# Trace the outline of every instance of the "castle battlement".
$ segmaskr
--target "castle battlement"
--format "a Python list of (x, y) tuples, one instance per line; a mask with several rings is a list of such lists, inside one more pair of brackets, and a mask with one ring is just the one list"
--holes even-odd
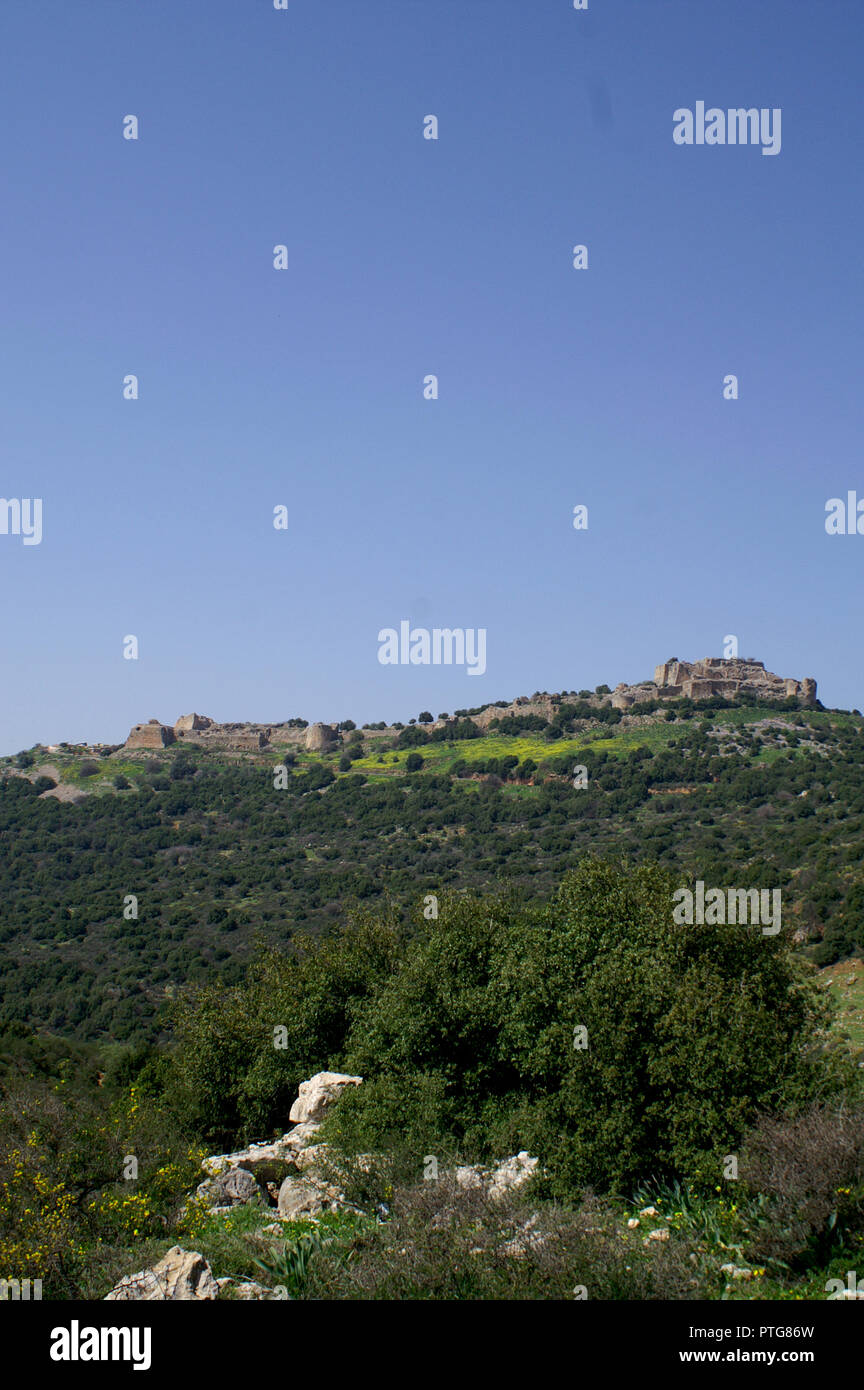
[(692, 662), (671, 658), (655, 668), (653, 683), (646, 682), (636, 686), (618, 685), (611, 701), (617, 708), (626, 709), (644, 700), (681, 698), (702, 699), (718, 696), (730, 699), (745, 693), (757, 694), (761, 697), (781, 700), (794, 696), (811, 705), (816, 703), (816, 681), (811, 678), (784, 678), (767, 671), (763, 662), (750, 658), (708, 657)]

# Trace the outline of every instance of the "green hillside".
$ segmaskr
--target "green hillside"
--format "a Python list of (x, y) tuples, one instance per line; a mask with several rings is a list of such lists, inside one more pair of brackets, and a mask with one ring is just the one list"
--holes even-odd
[[(717, 885), (781, 887), (785, 916), (807, 954), (822, 966), (864, 947), (864, 874), (862, 870), (864, 723), (858, 714), (764, 704), (735, 705), (714, 699), (697, 706), (687, 700), (629, 722), (566, 706), (543, 728), (483, 733), (465, 717), (443, 736), (413, 724), (404, 728), (344, 729), (336, 751), (320, 755), (278, 743), (257, 753), (229, 753), (178, 746), (159, 753), (38, 748), (4, 761), (0, 783), (0, 830), (6, 850), (0, 870), (0, 1023), (28, 1023), (68, 1037), (140, 1039), (158, 1034), (162, 1006), (184, 983), (212, 978), (238, 980), (260, 941), (284, 946), (299, 932), (329, 932), (352, 904), (390, 898), (410, 912), (430, 893), (510, 884), (530, 902), (588, 853), (633, 862), (654, 861)], [(43, 795), (56, 790), (87, 795), (75, 803)], [(587, 769), (587, 787), (573, 787), (575, 767)], [(274, 770), (282, 765), (287, 786), (276, 788)]]

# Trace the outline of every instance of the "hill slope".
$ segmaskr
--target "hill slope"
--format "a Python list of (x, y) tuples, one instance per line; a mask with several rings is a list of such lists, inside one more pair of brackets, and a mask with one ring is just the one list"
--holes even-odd
[[(258, 937), (284, 943), (298, 930), (324, 931), (351, 905), (387, 894), (415, 909), (440, 888), (513, 884), (530, 900), (587, 852), (634, 861), (651, 859), (718, 885), (778, 887), (803, 947), (822, 965), (864, 948), (864, 876), (860, 867), (864, 822), (864, 721), (859, 715), (800, 706), (798, 701), (750, 703), (714, 699), (680, 700), (635, 715), (580, 702), (559, 704), (551, 720), (507, 712), (500, 727), (482, 730), (467, 717), (425, 730), (418, 725), (360, 730), (344, 725), (333, 752), (306, 752), (295, 739), (248, 753), (179, 745), (160, 752), (119, 750), (97, 759), (78, 749), (34, 750), (0, 764), (0, 834), (7, 849), (0, 868), (0, 973), (4, 993), (0, 1024), (16, 1020), (81, 1039), (150, 1037), (164, 999), (189, 979), (240, 978)], [(585, 767), (586, 786), (574, 787), (575, 767)]]

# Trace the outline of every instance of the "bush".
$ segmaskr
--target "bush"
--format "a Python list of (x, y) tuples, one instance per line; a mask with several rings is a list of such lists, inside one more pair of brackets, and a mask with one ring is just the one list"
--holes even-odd
[[(689, 1257), (689, 1244), (674, 1239), (646, 1250), (639, 1233), (623, 1230), (615, 1215), (589, 1196), (573, 1211), (548, 1204), (528, 1205), (521, 1193), (493, 1203), (481, 1188), (461, 1188), (450, 1176), (396, 1189), (386, 1220), (376, 1226), (359, 1226), (348, 1247), (332, 1240), (319, 1242), (313, 1257), (302, 1261), (302, 1284), (294, 1283), (295, 1296), (309, 1299), (466, 1300), (589, 1299), (630, 1300), (691, 1299), (705, 1295)], [(297, 1260), (292, 1258), (289, 1273), (297, 1274)]]
[(753, 1259), (793, 1260), (807, 1253), (820, 1260), (829, 1258), (832, 1246), (841, 1244), (851, 1235), (864, 1236), (864, 1108), (835, 1108), (817, 1104), (795, 1117), (762, 1117), (746, 1139), (738, 1174), (749, 1189), (767, 1197), (770, 1221), (752, 1246)]
[[(510, 899), (443, 898), (435, 926), (412, 942), (401, 968), (369, 1002), (349, 1042), (347, 1068), (369, 1078), (351, 1102), (357, 1136), (367, 1148), (376, 1148), (376, 1136), (408, 1127), (420, 1118), (411, 1085), (423, 1077), (427, 1143), (449, 1140), (478, 1158), (528, 1147), (550, 1168), (559, 1195), (589, 1184), (600, 1189), (625, 1184), (646, 1173), (712, 1172), (759, 1111), (847, 1080), (847, 1073), (822, 1046), (827, 1004), (781, 935), (767, 938), (746, 927), (674, 927), (671, 920), (672, 879), (656, 869), (640, 868), (628, 873), (591, 861), (565, 879), (555, 900), (547, 908), (529, 912)], [(588, 1048), (574, 1048), (574, 1028), (587, 1028)], [(429, 1108), (430, 1085), (439, 1081), (436, 1105)], [(378, 1091), (375, 1081), (393, 1089), (390, 1101)]]
[[(391, 910), (358, 918), (337, 935), (289, 959), (273, 954), (260, 962), (248, 984), (230, 989), (212, 987), (183, 1004), (169, 1092), (198, 1132), (224, 1145), (282, 1124), (300, 1080), (322, 1069), (359, 1073), (365, 1084), (340, 1100), (331, 1137), (350, 1153), (380, 1151), (399, 1144), (419, 1162), (424, 1153), (460, 1153), (469, 1159), (498, 1157), (524, 1148), (538, 1155), (549, 1173), (549, 1192), (562, 1199), (588, 1185), (599, 1191), (627, 1188), (640, 1179), (686, 1176), (716, 1183), (724, 1155), (734, 1151), (759, 1114), (801, 1110), (809, 1101), (841, 1094), (857, 1073), (826, 1038), (830, 1003), (794, 950), (788, 932), (770, 938), (746, 926), (675, 926), (672, 921), (673, 878), (654, 867), (623, 870), (590, 860), (565, 878), (547, 905), (526, 906), (514, 896), (439, 895), (438, 920), (401, 924)], [(286, 1028), (283, 1044), (274, 1048), (274, 1026)]]
[[(93, 1269), (110, 1256), (110, 1247), (161, 1235), (174, 1215), (179, 1194), (197, 1179), (202, 1153), (188, 1148), (163, 1110), (134, 1083), (109, 1104), (81, 1090), (68, 1095), (44, 1082), (26, 1079), (6, 1088), (0, 1096), (0, 1266), (17, 1278), (42, 1278), (46, 1298), (87, 1297)], [(138, 1161), (138, 1177), (125, 1177), (129, 1155)], [(100, 1298), (110, 1285), (91, 1294)]]
[[(289, 1111), (301, 1082), (342, 1056), (355, 1019), (370, 993), (379, 988), (396, 964), (404, 930), (387, 909), (376, 915), (360, 912), (325, 941), (307, 942), (289, 957), (272, 950), (257, 959), (246, 982), (228, 987), (218, 984), (186, 991), (175, 1003), (176, 1045), (161, 1082), (175, 1114), (194, 1134), (222, 1149), (276, 1130), (284, 1132)], [(286, 1035), (276, 1048), (274, 1028), (286, 1028)]]

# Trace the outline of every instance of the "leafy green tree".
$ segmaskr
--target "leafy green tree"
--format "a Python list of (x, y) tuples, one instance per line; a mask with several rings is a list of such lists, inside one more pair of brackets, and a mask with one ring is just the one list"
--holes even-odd
[[(672, 877), (652, 867), (625, 872), (591, 860), (565, 879), (553, 903), (532, 913), (507, 900), (447, 899), (432, 932), (411, 943), (403, 967), (368, 1005), (349, 1043), (349, 1066), (368, 1078), (339, 1123), (366, 1146), (390, 1131), (416, 1129), (418, 1142), (445, 1142), (487, 1156), (521, 1145), (539, 1153), (560, 1193), (585, 1185), (620, 1186), (654, 1173), (708, 1178), (757, 1113), (800, 1103), (807, 1097), (848, 1084), (849, 1076), (826, 1043), (827, 1005), (783, 934), (770, 938), (749, 927), (679, 927), (672, 924)], [(411, 1099), (416, 1086), (423, 1114)]]

